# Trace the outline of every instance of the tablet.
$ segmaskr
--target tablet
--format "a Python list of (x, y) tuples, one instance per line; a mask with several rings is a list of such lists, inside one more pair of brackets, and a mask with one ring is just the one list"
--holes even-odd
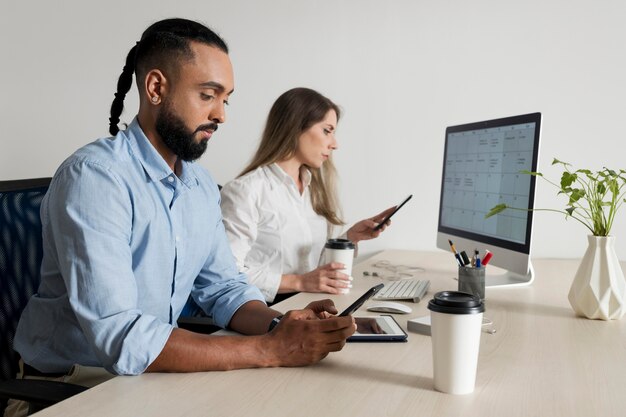
[(359, 317), (354, 317), (357, 324), (357, 330), (352, 336), (347, 339), (348, 342), (403, 342), (407, 340), (407, 335), (393, 317), (389, 315), (379, 315), (381, 316)]

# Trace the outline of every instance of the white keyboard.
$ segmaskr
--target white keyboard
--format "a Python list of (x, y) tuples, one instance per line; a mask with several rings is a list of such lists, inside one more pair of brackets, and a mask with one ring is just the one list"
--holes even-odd
[(409, 279), (405, 279), (386, 283), (385, 286), (372, 298), (379, 300), (411, 300), (416, 303), (421, 301), (430, 286), (430, 280)]

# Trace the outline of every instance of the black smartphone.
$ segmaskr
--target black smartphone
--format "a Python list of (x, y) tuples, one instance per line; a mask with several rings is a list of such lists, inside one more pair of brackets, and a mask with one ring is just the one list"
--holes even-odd
[(346, 316), (350, 315), (360, 308), (364, 303), (381, 289), (385, 286), (381, 283), (371, 288), (352, 304), (342, 312), (339, 316)]
[(373, 229), (377, 231), (382, 228), (384, 224), (386, 224), (389, 219), (404, 205), (412, 198), (412, 194), (411, 194), (403, 200), (400, 204), (396, 206), (395, 210), (391, 213), (380, 223)]

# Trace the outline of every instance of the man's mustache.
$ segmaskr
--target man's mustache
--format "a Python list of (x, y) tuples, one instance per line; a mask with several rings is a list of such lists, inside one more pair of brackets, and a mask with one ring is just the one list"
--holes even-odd
[(201, 125), (195, 130), (194, 134), (201, 131), (205, 131), (212, 130), (213, 132), (218, 130), (218, 124), (214, 123), (208, 123), (206, 124)]

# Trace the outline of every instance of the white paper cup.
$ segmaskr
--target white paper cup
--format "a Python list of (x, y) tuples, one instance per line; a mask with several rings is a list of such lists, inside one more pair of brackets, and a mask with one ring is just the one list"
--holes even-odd
[(435, 294), (428, 307), (431, 312), (431, 330), (434, 378), (434, 388), (438, 391), (453, 394), (467, 394), (474, 391), (479, 351), (484, 304), (478, 296), (454, 291), (443, 291)]
[[(324, 254), (324, 264), (327, 264), (331, 262), (336, 262), (344, 264), (345, 268), (336, 270), (351, 276), (355, 247), (354, 243), (347, 239), (329, 239), (325, 245)], [(342, 288), (340, 293), (345, 294), (350, 292), (350, 288)]]

